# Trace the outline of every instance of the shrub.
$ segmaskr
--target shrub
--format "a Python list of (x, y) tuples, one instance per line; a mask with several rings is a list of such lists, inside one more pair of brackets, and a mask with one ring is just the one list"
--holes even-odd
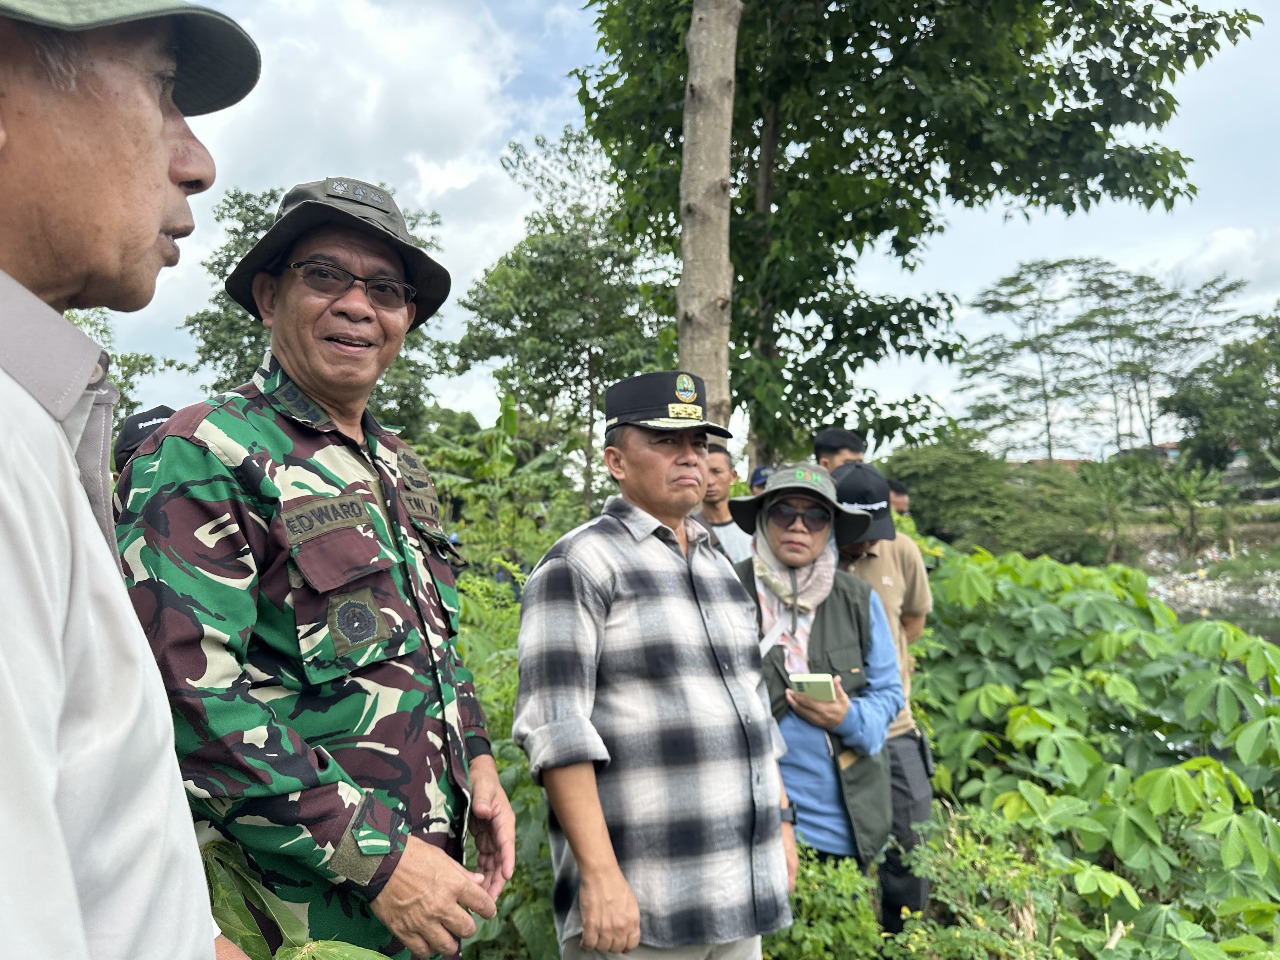
[(764, 960), (852, 960), (878, 957), (880, 948), (878, 912), (873, 906), (871, 881), (862, 874), (853, 858), (820, 861), (812, 849), (800, 844), (796, 889), (791, 899), (793, 922), (791, 926), (765, 937), (763, 944)]
[(1100, 569), (981, 552), (947, 555), (934, 573), (933, 635), (923, 644), (915, 692), (933, 727), (939, 763), (934, 786), (954, 803), (993, 811), (1031, 837), (1049, 840), (1062, 861), (1055, 869), (1063, 876), (1059, 946), (1080, 957), (1103, 953), (1119, 920), (1127, 933), (1110, 948), (1133, 956), (1224, 960), (1227, 954), (1262, 954), (1275, 936), (1280, 903), (1280, 826), (1275, 819), (1280, 773), (1280, 652), (1228, 623), (1204, 620), (1180, 626), (1170, 608), (1147, 595), (1145, 575), (1118, 565)]

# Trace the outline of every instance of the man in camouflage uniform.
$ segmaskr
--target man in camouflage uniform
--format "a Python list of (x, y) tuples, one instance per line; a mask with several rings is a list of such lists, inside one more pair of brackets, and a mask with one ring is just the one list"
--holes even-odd
[[(385, 191), (347, 178), (298, 185), (286, 195), (275, 223), (228, 277), (227, 292), (272, 330), (272, 347), (251, 383), (177, 413), (138, 450), (118, 484), (118, 539), (134, 607), (152, 643), (175, 713), (178, 753), (199, 831), (237, 843), (268, 888), (298, 907), (315, 939), (338, 939), (397, 956), (449, 953), (476, 928), (471, 911), (488, 917), (514, 862), (514, 816), (500, 785), (471, 678), (454, 648), (458, 599), (433, 481), (416, 455), (366, 411), (369, 396), (410, 330), (437, 310), (450, 289), (448, 273), (413, 243), (400, 211)], [(465, 825), (476, 837), (480, 874), (468, 873), (460, 862)]]

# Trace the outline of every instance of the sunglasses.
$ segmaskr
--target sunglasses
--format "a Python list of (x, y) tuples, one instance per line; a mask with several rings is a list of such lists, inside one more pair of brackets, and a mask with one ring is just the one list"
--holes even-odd
[(832, 520), (831, 513), (823, 507), (815, 506), (800, 510), (786, 503), (777, 503), (769, 508), (767, 515), (768, 521), (784, 531), (793, 525), (796, 518), (800, 517), (805, 528), (810, 532), (818, 532), (828, 527)]
[(416, 294), (416, 289), (410, 284), (390, 278), (381, 277), (371, 278), (358, 277), (348, 271), (334, 265), (320, 261), (308, 260), (288, 264), (289, 268), (299, 271), (304, 282), (309, 288), (335, 299), (343, 295), (358, 281), (364, 285), (367, 298), (374, 306), (386, 309), (398, 309), (411, 302)]

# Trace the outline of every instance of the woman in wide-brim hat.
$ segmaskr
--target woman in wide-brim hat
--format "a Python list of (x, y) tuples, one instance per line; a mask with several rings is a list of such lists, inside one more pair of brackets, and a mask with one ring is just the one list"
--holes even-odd
[[(753, 557), (734, 566), (756, 604), (762, 633), (762, 667), (773, 713), (788, 749), (779, 761), (789, 802), (799, 839), (829, 858), (854, 857), (864, 872), (888, 840), (891, 818), (890, 771), (885, 746), (889, 725), (904, 703), (890, 627), (881, 603), (869, 586), (837, 568), (837, 546), (860, 538), (871, 520), (866, 512), (841, 505), (829, 473), (814, 463), (802, 463), (778, 468), (760, 495), (730, 499), (729, 509), (737, 524), (753, 536)], [(832, 700), (798, 693), (793, 678), (807, 673), (832, 676)]]

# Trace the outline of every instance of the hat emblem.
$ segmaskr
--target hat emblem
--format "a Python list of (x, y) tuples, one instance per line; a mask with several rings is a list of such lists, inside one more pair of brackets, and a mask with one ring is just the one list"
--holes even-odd
[(677, 375), (675, 386), (675, 394), (678, 399), (684, 403), (690, 403), (697, 398), (697, 392), (695, 384), (691, 376), (684, 373)]

